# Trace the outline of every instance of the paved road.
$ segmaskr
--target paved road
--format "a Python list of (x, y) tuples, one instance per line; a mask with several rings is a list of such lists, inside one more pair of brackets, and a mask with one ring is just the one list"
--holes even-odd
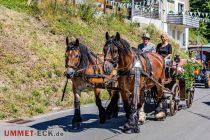
[[(0, 123), (0, 140), (29, 140), (27, 139), (34, 140), (32, 139), (41, 140), (52, 140), (56, 139), (69, 140), (134, 140), (138, 139), (145, 140), (210, 140), (210, 89), (198, 88), (196, 90), (193, 106), (190, 109), (184, 108), (180, 111), (173, 117), (169, 117), (164, 121), (154, 121), (151, 116), (142, 127), (141, 125), (141, 133), (137, 134), (125, 134), (121, 132), (121, 127), (125, 120), (124, 113), (120, 112), (119, 118), (110, 120), (105, 124), (101, 125), (98, 121), (97, 110), (96, 106), (93, 104), (82, 107), (82, 116), (83, 120), (82, 129), (76, 131), (71, 129), (70, 119), (72, 119), (73, 111), (71, 110), (66, 110), (59, 112), (55, 113), (51, 113), (43, 116), (38, 117), (33, 121), (28, 123), (22, 124), (16, 124)], [(25, 130), (27, 131), (32, 130), (34, 136), (18, 136), (4, 136), (7, 135), (9, 131), (7, 130)], [(58, 134), (59, 132), (59, 135), (63, 134), (63, 136), (50, 136)], [(47, 134), (47, 131), (49, 136), (42, 136)]]

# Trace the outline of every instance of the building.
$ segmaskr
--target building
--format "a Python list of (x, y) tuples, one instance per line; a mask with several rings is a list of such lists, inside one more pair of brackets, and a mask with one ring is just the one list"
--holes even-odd
[(96, 0), (97, 10), (98, 12), (105, 13), (115, 13), (121, 10), (118, 8), (120, 8), (119, 5), (115, 5), (114, 7), (113, 3), (119, 2), (118, 3), (122, 2), (122, 0)]
[(195, 17), (189, 15), (188, 12), (190, 9), (189, 4), (189, 0), (135, 0), (135, 4), (139, 4), (140, 8), (136, 6), (133, 8), (133, 12), (132, 21), (137, 22), (141, 24), (148, 24), (152, 23), (156, 26), (162, 30), (166, 32), (172, 37), (179, 43), (181, 49), (187, 49), (189, 42), (189, 28), (198, 28), (199, 26), (199, 19)]

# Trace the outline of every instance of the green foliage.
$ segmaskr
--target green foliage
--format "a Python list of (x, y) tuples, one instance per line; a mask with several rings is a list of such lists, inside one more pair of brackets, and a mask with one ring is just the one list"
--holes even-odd
[[(199, 39), (200, 42), (198, 43), (206, 43), (206, 42), (206, 40), (202, 38), (206, 37), (205, 38), (210, 42), (210, 22), (206, 23), (202, 22), (201, 21), (199, 29), (190, 29), (194, 32), (191, 32), (191, 36), (190, 40), (193, 42), (197, 41), (195, 39), (194, 41), (193, 34), (196, 30), (199, 32), (199, 35), (201, 39), (201, 40)], [(210, 1), (208, 0), (190, 0), (190, 5), (192, 13), (193, 12), (199, 12), (210, 13)], [(208, 20), (210, 17), (207, 17)], [(203, 18), (202, 16), (201, 18)], [(204, 42), (203, 40), (205, 40)]]
[(183, 66), (184, 72), (180, 74), (176, 75), (174, 75), (174, 79), (175, 78), (185, 79), (186, 85), (186, 89), (190, 89), (191, 88), (194, 81), (194, 71), (198, 69), (200, 66), (200, 65), (196, 63), (189, 62)]
[(38, 90), (34, 90), (33, 92), (32, 90), (32, 95), (36, 97), (40, 96), (40, 92)]
[(192, 44), (196, 44), (200, 43), (202, 44), (206, 44), (209, 42), (207, 40), (202, 33), (199, 33), (200, 31), (196, 29), (190, 29), (189, 33), (190, 43)]
[(10, 9), (14, 9), (18, 11), (22, 11), (20, 12), (25, 11), (29, 11), (30, 8), (27, 6), (27, 1), (25, 0), (0, 0), (0, 3)]
[(80, 4), (78, 10), (79, 8), (79, 14), (81, 19), (87, 22), (91, 22), (94, 21), (94, 17), (95, 19), (94, 15), (96, 11), (96, 7), (95, 9), (94, 6), (89, 4)]
[(6, 117), (5, 113), (1, 112), (0, 113), (0, 120), (5, 119), (3, 118), (7, 118)]

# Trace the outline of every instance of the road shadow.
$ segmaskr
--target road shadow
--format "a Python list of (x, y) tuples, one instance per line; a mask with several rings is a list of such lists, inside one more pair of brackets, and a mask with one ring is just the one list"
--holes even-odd
[[(73, 115), (68, 115), (61, 118), (56, 118), (58, 119), (51, 120), (44, 122), (38, 123), (31, 126), (29, 127), (39, 130), (45, 130), (55, 128), (60, 128), (64, 130), (62, 131), (69, 132), (78, 132), (85, 131), (88, 129), (92, 128), (107, 129), (112, 132), (116, 134), (117, 133), (121, 133), (122, 127), (126, 120), (123, 107), (120, 107), (119, 110), (119, 114), (120, 114), (117, 118), (113, 118), (109, 120), (107, 120), (105, 124), (100, 124), (98, 114), (81, 114), (82, 120), (80, 128), (81, 129), (73, 129), (72, 126), (71, 122), (73, 118)], [(150, 113), (155, 110), (155, 105), (153, 104), (146, 104), (145, 107), (145, 111), (146, 113)], [(147, 116), (147, 120), (154, 121), (156, 120), (153, 117), (149, 116)]]
[(45, 130), (55, 128), (60, 128), (64, 130), (62, 131), (69, 132), (79, 132), (84, 131), (88, 129), (93, 128), (107, 129), (112, 132), (115, 133), (121, 133), (121, 127), (125, 122), (126, 119), (124, 114), (122, 112), (123, 109), (120, 109), (120, 114), (117, 118), (113, 118), (109, 120), (107, 120), (105, 124), (101, 124), (99, 123), (99, 119), (97, 114), (81, 114), (82, 120), (80, 128), (81, 129), (73, 129), (72, 126), (71, 122), (73, 118), (73, 115), (64, 116), (64, 117), (48, 121), (35, 124), (29, 127), (39, 130)]
[(209, 106), (210, 106), (210, 102), (202, 102), (205, 104)]
[(196, 115), (206, 119), (210, 120), (210, 116), (208, 116), (198, 113), (190, 111), (187, 112), (189, 112)]

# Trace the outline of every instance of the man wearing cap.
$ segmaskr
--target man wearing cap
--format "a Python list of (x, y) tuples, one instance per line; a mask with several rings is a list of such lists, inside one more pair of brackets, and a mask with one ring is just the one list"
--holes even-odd
[[(150, 43), (150, 35), (148, 33), (144, 33), (142, 37), (143, 43), (139, 44), (138, 46), (138, 50), (142, 52), (156, 52), (156, 49), (154, 44)], [(144, 53), (142, 54), (146, 61), (148, 69), (147, 72), (148, 74), (152, 75), (152, 65), (149, 59), (150, 58), (148, 58), (146, 53)]]
[(156, 52), (156, 49), (154, 44), (150, 43), (150, 35), (148, 33), (144, 33), (142, 37), (143, 43), (139, 44), (138, 46), (138, 50), (142, 51), (143, 52), (147, 51), (150, 52)]

